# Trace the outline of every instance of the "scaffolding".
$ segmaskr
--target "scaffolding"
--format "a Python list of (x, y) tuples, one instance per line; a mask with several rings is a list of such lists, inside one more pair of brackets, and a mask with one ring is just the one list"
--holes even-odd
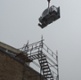
[[(41, 80), (41, 76), (43, 76), (43, 79), (46, 80), (59, 80), (59, 74), (58, 59), (58, 54), (57, 50), (55, 54), (51, 49), (49, 49), (43, 41), (44, 41), (43, 37), (40, 41), (30, 44), (29, 43), (29, 42), (20, 49), (20, 50), (24, 52), (25, 55), (28, 55), (28, 58), (33, 61), (31, 63), (37, 64), (35, 65), (38, 66), (40, 69), (40, 80)], [(38, 60), (38, 63), (34, 62), (34, 60)]]

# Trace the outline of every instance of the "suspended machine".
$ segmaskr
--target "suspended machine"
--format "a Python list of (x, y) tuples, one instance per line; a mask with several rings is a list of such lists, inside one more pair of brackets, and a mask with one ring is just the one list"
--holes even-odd
[(44, 10), (42, 14), (39, 18), (39, 22), (38, 25), (42, 28), (46, 27), (46, 26), (59, 19), (60, 17), (60, 7), (55, 7), (54, 5), (50, 6), (50, 0), (46, 0), (48, 1), (48, 8)]

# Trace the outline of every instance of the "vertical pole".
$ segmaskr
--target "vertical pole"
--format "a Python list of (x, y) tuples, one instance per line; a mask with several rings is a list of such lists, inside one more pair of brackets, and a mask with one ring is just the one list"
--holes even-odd
[(43, 34), (41, 37), (41, 43), (43, 43)]
[(41, 80), (41, 66), (40, 68), (40, 80)]
[[(42, 58), (42, 51), (38, 49), (38, 54), (39, 58)], [(42, 80), (42, 75), (41, 77), (42, 73), (42, 69), (40, 64), (40, 80)], [(39, 52), (41, 52), (41, 55), (39, 55)], [(39, 63), (40, 63), (40, 62), (39, 61)]]
[(58, 60), (58, 51), (56, 51), (56, 55), (57, 67), (57, 76), (56, 80), (59, 80), (59, 71)]
[[(41, 60), (42, 60), (42, 56), (43, 44), (43, 34), (41, 37), (41, 51), (40, 49), (41, 55)], [(40, 69), (41, 74), (42, 76), (42, 66)], [(41, 76), (40, 79), (41, 80), (42, 80)], [(42, 61), (40, 62), (42, 63)]]
[(43, 34), (41, 37), (41, 50), (42, 52), (43, 44)]
[[(40, 57), (39, 53), (40, 55), (40, 48), (39, 50), (40, 46), (38, 49), (38, 57), (39, 57), (38, 60)], [(40, 80), (41, 80), (41, 64), (40, 66)], [(40, 64), (40, 61), (39, 62)]]

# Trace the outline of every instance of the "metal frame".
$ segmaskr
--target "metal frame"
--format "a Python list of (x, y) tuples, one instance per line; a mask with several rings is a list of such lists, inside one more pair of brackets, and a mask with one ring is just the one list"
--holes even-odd
[[(37, 59), (38, 60), (38, 57), (37, 57), (38, 52), (42, 51), (43, 53), (46, 57), (49, 64), (50, 69), (52, 67), (53, 70), (55, 70), (55, 71), (53, 71), (51, 69), (52, 73), (54, 74), (53, 77), (55, 78), (53, 80), (59, 80), (59, 67), (58, 67), (58, 52), (56, 51), (56, 53), (53, 52), (51, 49), (48, 48), (46, 45), (46, 44), (43, 43), (44, 40), (43, 37), (41, 39), (40, 41), (31, 44), (29, 44), (29, 42), (21, 48), (22, 51), (25, 52), (25, 54), (27, 54), (29, 56), (30, 59), (34, 60), (35, 59), (36, 60)], [(40, 65), (40, 79), (41, 79), (41, 75), (42, 75), (42, 70)], [(35, 57), (33, 59), (32, 56), (36, 56), (36, 58)], [(52, 57), (52, 59), (50, 57)], [(50, 80), (52, 80), (51, 78)], [(49, 80), (49, 79), (46, 79)], [(48, 55), (50, 55), (48, 56)], [(49, 56), (51, 56), (49, 57)], [(33, 63), (33, 62), (32, 62)], [(39, 64), (38, 64), (39, 65)]]

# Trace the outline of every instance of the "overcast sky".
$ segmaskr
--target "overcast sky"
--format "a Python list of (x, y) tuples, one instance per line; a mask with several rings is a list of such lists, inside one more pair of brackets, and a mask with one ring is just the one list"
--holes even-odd
[(47, 26), (46, 28), (42, 29), (37, 25), (38, 23), (38, 19), (40, 16), (43, 10), (47, 8), (47, 1), (45, 0), (0, 0), (0, 41), (1, 41), (12, 46), (16, 48), (20, 48), (21, 47), (29, 40), (30, 43), (38, 41), (42, 38), (41, 37), (42, 34), (45, 40), (44, 43), (46, 43), (50, 49), (54, 51), (58, 50), (59, 56), (59, 60), (60, 76), (60, 80), (81, 80), (81, 8), (81, 0), (51, 0), (51, 5), (60, 6), (61, 10), (61, 18), (58, 20)]

